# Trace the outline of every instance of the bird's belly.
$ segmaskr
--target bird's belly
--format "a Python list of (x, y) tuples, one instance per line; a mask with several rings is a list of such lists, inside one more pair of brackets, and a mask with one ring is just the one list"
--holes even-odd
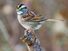
[(38, 29), (42, 26), (42, 23), (36, 22), (22, 22), (22, 26), (27, 29), (33, 28), (33, 29), (37, 30)]

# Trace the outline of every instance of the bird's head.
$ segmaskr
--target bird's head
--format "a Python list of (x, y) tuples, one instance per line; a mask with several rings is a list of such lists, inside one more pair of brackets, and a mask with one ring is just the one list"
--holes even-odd
[(27, 10), (28, 10), (26, 6), (23, 4), (19, 4), (17, 7), (17, 14), (21, 15), (26, 14)]

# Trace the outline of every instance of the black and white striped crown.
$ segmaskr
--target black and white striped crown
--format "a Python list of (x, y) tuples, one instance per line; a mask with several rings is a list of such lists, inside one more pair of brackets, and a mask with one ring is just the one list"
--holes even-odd
[(23, 4), (19, 4), (18, 7), (19, 11), (21, 9), (27, 9), (27, 7)]

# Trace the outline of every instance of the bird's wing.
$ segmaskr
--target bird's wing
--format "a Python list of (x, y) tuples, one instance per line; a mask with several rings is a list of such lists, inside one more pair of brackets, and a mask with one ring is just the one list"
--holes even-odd
[(34, 17), (29, 21), (32, 21), (39, 22), (43, 21), (48, 20), (46, 19), (43, 17), (43, 18), (39, 16), (36, 16)]

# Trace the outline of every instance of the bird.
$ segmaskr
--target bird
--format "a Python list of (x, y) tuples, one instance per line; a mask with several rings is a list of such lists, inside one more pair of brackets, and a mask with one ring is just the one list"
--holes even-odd
[(18, 5), (17, 8), (17, 18), (19, 22), (22, 26), (23, 27), (27, 30), (33, 28), (31, 29), (37, 30), (43, 25), (45, 21), (63, 21), (65, 20), (53, 19), (46, 19), (45, 16), (39, 16), (37, 15), (24, 4), (23, 5), (22, 3)]
[(42, 25), (44, 22), (44, 17), (42, 17), (38, 16), (25, 5), (23, 4), (19, 4), (17, 7), (17, 18), (19, 22), (24, 28), (28, 30), (28, 29), (33, 28), (35, 30), (39, 29)]

